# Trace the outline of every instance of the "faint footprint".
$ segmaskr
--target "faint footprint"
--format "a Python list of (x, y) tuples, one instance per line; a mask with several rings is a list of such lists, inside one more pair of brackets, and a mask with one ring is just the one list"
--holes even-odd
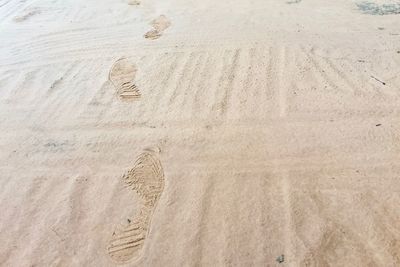
[(166, 28), (170, 27), (171, 23), (165, 15), (160, 15), (159, 17), (153, 20), (150, 24), (153, 28), (153, 30), (148, 31), (144, 36), (145, 38), (155, 40), (153, 39), (157, 39), (161, 36), (165, 29), (168, 29)]
[(120, 58), (113, 64), (110, 70), (109, 75), (109, 79), (116, 89), (119, 97), (125, 100), (138, 99), (141, 95), (134, 82), (137, 70), (136, 66), (132, 64), (125, 58)]
[(140, 0), (129, 0), (128, 5), (140, 5)]
[(41, 10), (37, 9), (33, 9), (23, 15), (15, 17), (12, 19), (16, 22), (21, 22), (26, 20), (33, 16), (41, 13)]
[(301, 2), (303, 0), (291, 0), (286, 2), (288, 4), (297, 4)]
[(118, 262), (125, 262), (132, 259), (138, 259), (141, 255), (142, 250), (150, 229), (152, 216), (158, 202), (163, 191), (164, 185), (164, 175), (162, 167), (157, 155), (159, 151), (147, 150), (137, 158), (134, 167), (123, 176), (125, 183), (140, 196), (143, 202), (138, 216), (133, 219), (128, 219), (128, 224), (121, 229), (114, 232), (108, 247), (108, 252), (111, 258)]

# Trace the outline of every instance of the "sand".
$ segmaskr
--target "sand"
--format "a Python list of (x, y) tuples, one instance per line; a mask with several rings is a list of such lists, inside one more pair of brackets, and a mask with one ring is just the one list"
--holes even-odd
[(243, 0), (220, 1), (210, 0), (86, 0), (2, 0), (0, 6), (0, 266), (386, 266), (400, 266), (400, 14), (399, 1)]

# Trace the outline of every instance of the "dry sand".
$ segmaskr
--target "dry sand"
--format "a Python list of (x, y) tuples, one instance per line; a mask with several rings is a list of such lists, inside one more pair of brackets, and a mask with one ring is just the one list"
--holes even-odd
[(217, 1), (213, 0), (85, 0), (0, 0), (0, 266), (13, 266), (185, 266), (400, 266), (400, 14), (399, 1), (248, 0)]

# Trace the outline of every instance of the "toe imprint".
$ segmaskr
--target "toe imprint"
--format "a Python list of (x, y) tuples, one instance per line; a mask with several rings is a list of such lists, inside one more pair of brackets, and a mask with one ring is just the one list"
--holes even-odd
[(159, 17), (153, 20), (150, 24), (153, 28), (153, 30), (148, 31), (144, 36), (145, 38), (155, 40), (153, 39), (158, 39), (167, 28), (170, 27), (171, 23), (165, 15), (160, 15)]

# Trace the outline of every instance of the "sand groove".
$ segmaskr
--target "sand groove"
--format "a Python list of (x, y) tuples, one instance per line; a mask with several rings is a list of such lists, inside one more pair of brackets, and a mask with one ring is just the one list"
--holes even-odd
[(321, 65), (321, 60), (319, 60), (313, 55), (308, 51), (307, 52), (304, 48), (300, 48), (308, 60), (312, 69), (312, 72), (315, 73), (316, 77), (319, 77), (322, 83), (329, 85), (330, 90), (334, 89), (339, 91), (340, 89), (338, 85), (338, 81), (332, 78), (325, 70)]
[(128, 219), (128, 225), (121, 229), (114, 232), (108, 248), (108, 252), (111, 258), (118, 262), (125, 262), (129, 260), (139, 258), (141, 252), (150, 229), (151, 220), (153, 212), (162, 193), (164, 186), (164, 176), (161, 164), (157, 156), (153, 151), (145, 151), (137, 159), (134, 167), (123, 176), (125, 183), (141, 197), (143, 202), (139, 215), (132, 220)]
[(117, 94), (121, 99), (126, 100), (138, 99), (141, 95), (134, 82), (137, 70), (136, 66), (132, 64), (125, 58), (119, 58), (113, 65), (110, 70), (109, 75), (109, 80), (114, 86), (116, 88)]

